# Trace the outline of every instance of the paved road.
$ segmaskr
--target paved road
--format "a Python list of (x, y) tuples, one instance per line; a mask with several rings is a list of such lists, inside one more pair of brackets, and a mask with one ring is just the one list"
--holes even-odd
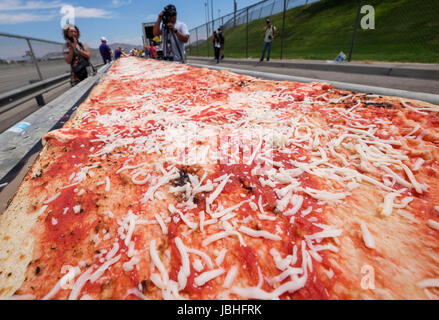
[[(0, 65), (0, 94), (28, 85), (29, 85), (29, 80), (39, 80), (39, 76), (33, 63), (25, 63), (27, 64), (22, 64)], [(39, 66), (44, 79), (46, 79), (60, 75), (69, 72), (70, 67), (63, 60), (55, 60), (53, 61), (39, 62)]]
[[(40, 109), (35, 99), (33, 99), (23, 104), (0, 115), (0, 134), (6, 130), (29, 115)], [(67, 83), (47, 93), (43, 94), (44, 99), (46, 104), (50, 102), (71, 88), (70, 83)]]
[(329, 80), (357, 84), (404, 90), (418, 92), (437, 94), (439, 94), (439, 81), (414, 78), (373, 75), (325, 71), (275, 67), (271, 66), (269, 62), (257, 63), (253, 65), (241, 64), (222, 62), (218, 64), (212, 60), (208, 62), (202, 62), (198, 60), (191, 60), (189, 57), (188, 62), (191, 63), (213, 65), (239, 69), (280, 74), (324, 80)]
[[(21, 64), (0, 65), (0, 94), (5, 93), (11, 90), (19, 88), (24, 86), (29, 85), (29, 80), (40, 80), (34, 63), (19, 63)], [(44, 79), (46, 79), (64, 74), (70, 72), (70, 66), (63, 61), (65, 60), (54, 60), (50, 61), (38, 62), (40, 70)], [(95, 65), (102, 63), (99, 59), (93, 57), (92, 62)]]

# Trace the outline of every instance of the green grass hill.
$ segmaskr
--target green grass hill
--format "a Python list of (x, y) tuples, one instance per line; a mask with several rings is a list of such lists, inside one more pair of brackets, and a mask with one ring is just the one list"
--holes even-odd
[[(406, 62), (439, 63), (439, 0), (368, 0), (363, 1), (363, 5), (372, 5), (375, 10), (375, 30), (363, 30), (359, 28), (352, 59), (359, 61), (395, 61)], [(322, 0), (312, 4), (291, 9), (286, 12), (283, 59), (334, 59), (341, 50), (348, 56), (350, 49), (358, 5), (358, 0)], [(225, 49), (226, 57), (246, 58), (247, 28), (244, 24), (232, 28), (226, 29), (224, 33), (226, 38)], [(265, 18), (249, 22), (248, 29), (248, 57), (259, 58), (261, 54), (263, 43), (263, 36), (261, 31), (265, 24)], [(272, 58), (280, 58), (281, 45), (282, 13), (270, 17), (278, 30), (278, 38), (273, 42)], [(189, 55), (196, 56), (207, 56), (209, 44), (210, 56), (214, 55), (211, 37), (205, 42), (196, 47), (190, 48)]]

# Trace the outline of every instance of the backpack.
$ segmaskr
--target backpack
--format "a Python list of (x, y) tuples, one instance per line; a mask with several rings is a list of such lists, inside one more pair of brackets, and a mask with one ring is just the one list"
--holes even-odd
[[(87, 67), (91, 65), (88, 59), (84, 58), (83, 56), (78, 54), (75, 51), (72, 61), (71, 66), (71, 70), (78, 79), (82, 81), (88, 77), (88, 74)], [(78, 42), (78, 44), (83, 51), (84, 49), (82, 43)], [(77, 60), (79, 60), (79, 61), (73, 68), (73, 63)]]

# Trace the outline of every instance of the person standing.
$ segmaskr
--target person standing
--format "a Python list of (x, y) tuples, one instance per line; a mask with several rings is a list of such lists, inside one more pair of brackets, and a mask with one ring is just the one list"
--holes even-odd
[(148, 59), (150, 56), (150, 50), (147, 43), (145, 43), (143, 49), (142, 54), (142, 58)]
[[(180, 62), (185, 62), (186, 56), (184, 45), (189, 41), (190, 34), (186, 24), (177, 20), (177, 11), (174, 5), (167, 5), (159, 15), (153, 29), (154, 36), (158, 36), (162, 35), (163, 51), (164, 59), (166, 60)], [(166, 22), (166, 26), (165, 24), (161, 22)]]
[(121, 46), (117, 46), (119, 47), (115, 50), (115, 60), (118, 60), (122, 55), (122, 50)]
[(105, 37), (101, 37), (101, 44), (99, 48), (100, 53), (102, 57), (104, 64), (110, 63), (112, 59), (112, 52), (111, 48), (107, 45), (107, 40)]
[(218, 31), (218, 35), (220, 42), (221, 47), (220, 50), (220, 59), (223, 60), (224, 58), (224, 44), (225, 40), (224, 35), (221, 27), (220, 29), (219, 27)]
[(155, 42), (153, 41), (150, 47), (150, 56), (152, 59), (156, 59), (157, 57), (157, 51)]
[(270, 59), (272, 44), (272, 43), (276, 36), (276, 31), (277, 31), (276, 27), (272, 25), (271, 19), (267, 19), (266, 21), (266, 25), (263, 29), (262, 32), (264, 35), (264, 45), (261, 60), (260, 58), (261, 63), (264, 60), (265, 54), (268, 48), (267, 61), (271, 60)]
[(63, 36), (66, 41), (63, 47), (65, 62), (71, 66), (71, 82), (72, 86), (77, 84), (82, 81), (88, 77), (88, 73), (87, 68), (90, 64), (91, 51), (87, 43), (79, 41), (80, 36), (80, 32), (77, 26), (69, 24), (63, 28)]
[(220, 43), (220, 39), (217, 32), (215, 30), (212, 39), (214, 49), (215, 57), (216, 60), (218, 64), (219, 63), (220, 53), (221, 46)]

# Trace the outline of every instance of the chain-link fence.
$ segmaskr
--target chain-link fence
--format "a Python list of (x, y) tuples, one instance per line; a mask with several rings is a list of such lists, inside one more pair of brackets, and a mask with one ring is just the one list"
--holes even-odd
[(269, 17), (277, 30), (277, 36), (272, 43), (271, 58), (278, 59), (305, 59), (334, 60), (340, 52), (344, 52), (347, 60), (351, 55), (353, 60), (393, 61), (439, 63), (439, 1), (435, 0), (271, 0), (265, 0), (190, 30), (190, 40), (187, 50), (188, 56), (213, 56), (212, 33), (221, 26), (225, 37), (225, 56), (229, 58), (260, 58), (264, 43), (263, 28), (266, 24), (265, 19)]
[(230, 14), (221, 17), (195, 28), (190, 31), (190, 40), (186, 50), (189, 56), (213, 56), (212, 37), (213, 32), (221, 27), (227, 37), (229, 32), (235, 34), (235, 32), (245, 36), (245, 41), (242, 41), (241, 37), (237, 38), (231, 36), (227, 38), (228, 57), (239, 57), (248, 56), (249, 48), (251, 52), (251, 40), (247, 33), (251, 30), (246, 27), (253, 22), (284, 12), (284, 1), (286, 10), (302, 5), (306, 5), (314, 2), (318, 0), (264, 0), (255, 4), (239, 10)]
[[(0, 33), (0, 94), (29, 85), (29, 84), (71, 72), (70, 67), (64, 60), (63, 49), (63, 43), (37, 39), (8, 34)], [(92, 49), (92, 56), (90, 60), (93, 65), (103, 64), (98, 49)]]

